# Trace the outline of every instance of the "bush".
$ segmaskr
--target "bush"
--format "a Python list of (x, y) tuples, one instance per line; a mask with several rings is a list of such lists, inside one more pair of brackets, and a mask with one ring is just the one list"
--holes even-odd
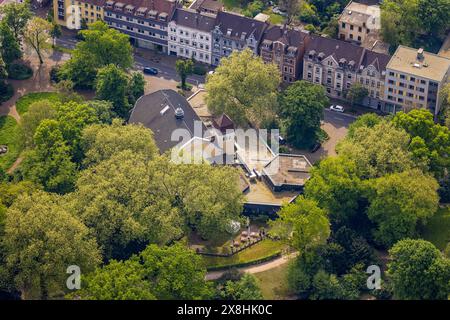
[(8, 100), (13, 96), (14, 92), (14, 90), (11, 84), (7, 83), (4, 81), (0, 80), (0, 103), (4, 102)]
[(33, 70), (29, 67), (23, 64), (17, 63), (12, 63), (8, 68), (8, 76), (10, 79), (19, 80), (24, 80), (30, 78), (33, 74)]
[(56, 83), (61, 81), (62, 79), (60, 72), (60, 66), (53, 66), (50, 71), (49, 73), (51, 81)]
[(193, 73), (197, 75), (205, 75), (207, 72), (207, 70), (205, 66), (201, 65), (195, 65), (193, 69)]

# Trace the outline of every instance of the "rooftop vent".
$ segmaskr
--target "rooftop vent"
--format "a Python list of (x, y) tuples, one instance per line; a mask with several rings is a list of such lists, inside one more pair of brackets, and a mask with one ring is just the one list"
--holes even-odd
[(351, 9), (350, 11), (349, 9), (348, 14), (351, 15), (352, 13)]
[(424, 53), (424, 49), (423, 48), (419, 48), (417, 51), (417, 59), (421, 60), (422, 59), (424, 58), (423, 53)]
[(178, 119), (183, 119), (184, 117), (184, 112), (182, 108), (177, 108), (175, 111), (175, 118)]

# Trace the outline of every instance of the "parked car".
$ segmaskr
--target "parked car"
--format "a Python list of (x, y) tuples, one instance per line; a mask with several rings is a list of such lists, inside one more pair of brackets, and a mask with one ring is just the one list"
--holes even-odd
[(310, 152), (313, 153), (317, 151), (317, 150), (321, 148), (321, 143), (318, 142), (316, 143), (310, 148)]
[(210, 75), (214, 74), (214, 71), (212, 70), (207, 73)]
[(285, 145), (286, 144), (286, 140), (281, 136), (279, 136), (279, 145)]
[(343, 107), (339, 105), (331, 105), (329, 109), (332, 111), (340, 112), (343, 113), (344, 111), (344, 107)]
[(156, 75), (158, 74), (158, 70), (156, 68), (150, 67), (144, 67), (143, 69), (143, 73), (146, 74), (152, 75)]

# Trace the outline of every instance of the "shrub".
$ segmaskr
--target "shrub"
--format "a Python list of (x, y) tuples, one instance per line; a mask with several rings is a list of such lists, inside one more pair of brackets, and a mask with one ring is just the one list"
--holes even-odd
[(50, 71), (49, 73), (51, 81), (56, 83), (61, 81), (62, 79), (60, 72), (60, 66), (53, 66)]
[(8, 68), (8, 76), (10, 79), (19, 80), (24, 80), (30, 78), (33, 74), (33, 70), (29, 67), (23, 64), (17, 63), (12, 63)]
[(205, 66), (201, 65), (195, 65), (193, 69), (193, 73), (197, 75), (205, 75), (207, 72), (207, 70)]
[(5, 82), (0, 80), (0, 103), (4, 102), (8, 100), (13, 96), (14, 92), (14, 90), (11, 84)]

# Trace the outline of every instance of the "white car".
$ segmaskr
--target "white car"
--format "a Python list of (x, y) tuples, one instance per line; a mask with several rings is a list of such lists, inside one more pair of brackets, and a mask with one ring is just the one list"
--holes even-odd
[(344, 107), (343, 107), (339, 105), (331, 105), (329, 109), (332, 111), (334, 111), (342, 113), (344, 112)]

